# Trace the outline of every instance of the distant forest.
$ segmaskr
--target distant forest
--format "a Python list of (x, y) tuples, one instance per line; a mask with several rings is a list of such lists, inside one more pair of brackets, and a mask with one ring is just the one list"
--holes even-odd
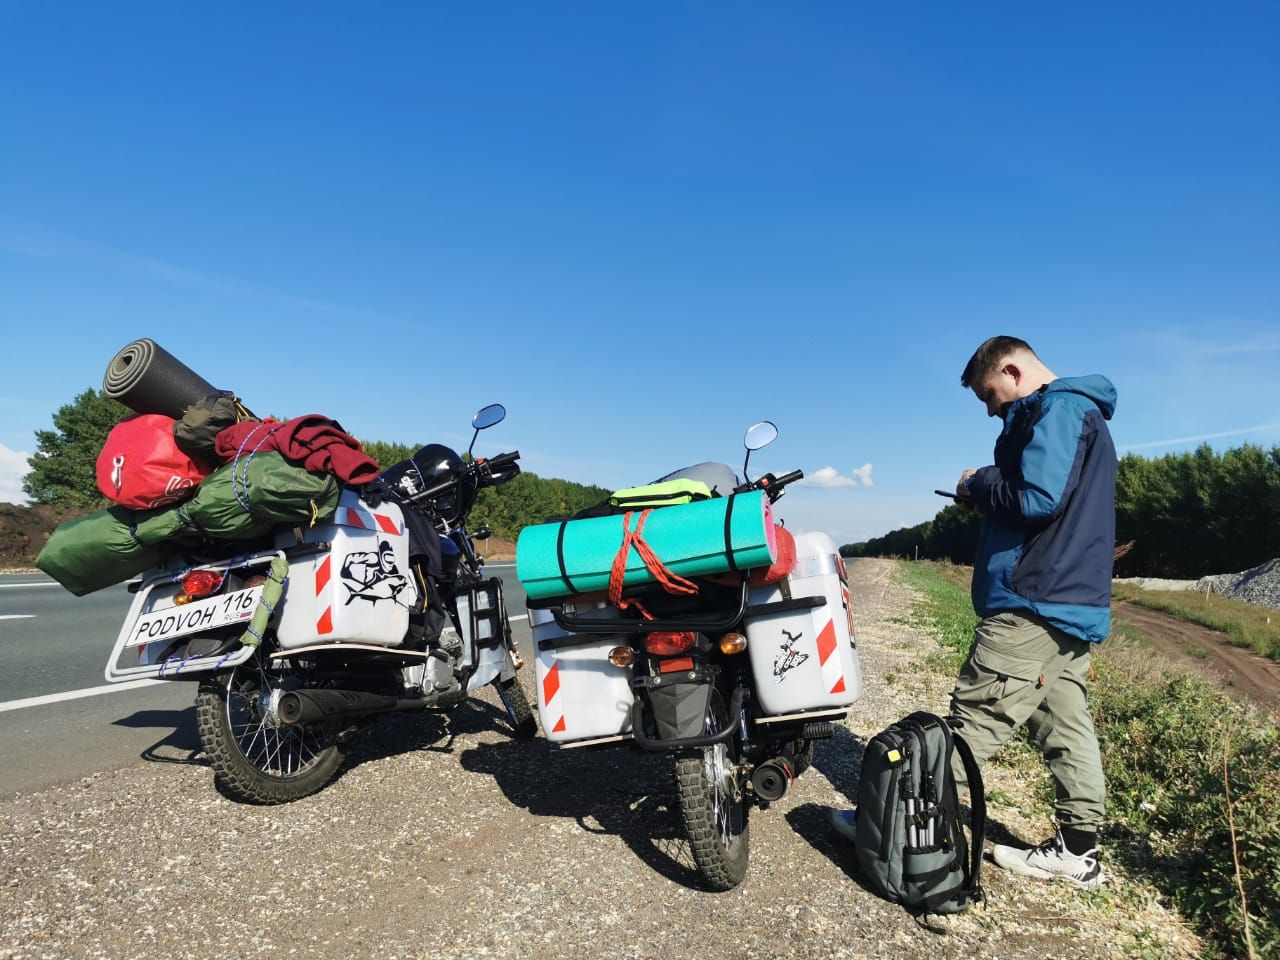
[[(1116, 562), (1115, 575), (1186, 578), (1247, 569), (1280, 555), (1280, 445), (1269, 450), (1250, 444), (1218, 453), (1204, 444), (1193, 452), (1149, 458), (1128, 454), (1119, 461), (1116, 502), (1118, 545), (1134, 541), (1131, 551)], [(839, 549), (844, 556), (915, 557), (950, 560), (962, 564), (972, 563), (977, 549), (979, 517), (956, 506), (946, 506), (933, 520), (864, 542), (844, 545)]]

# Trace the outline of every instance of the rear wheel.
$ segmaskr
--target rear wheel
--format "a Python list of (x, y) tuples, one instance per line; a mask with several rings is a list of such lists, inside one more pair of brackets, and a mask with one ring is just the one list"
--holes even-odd
[[(745, 876), (749, 860), (748, 807), (728, 743), (703, 748), (689, 756), (676, 758), (674, 771), (683, 823), (699, 870), (709, 888), (719, 891), (729, 890), (739, 885)], [(729, 720), (720, 695), (713, 691), (704, 724), (704, 734), (716, 733), (724, 729)]]
[(518, 679), (514, 678), (505, 681), (498, 679), (492, 682), (497, 691), (506, 711), (508, 719), (511, 725), (513, 738), (517, 740), (529, 740), (535, 737), (537, 732), (537, 723), (526, 695)]
[(196, 701), (197, 726), (201, 742), (211, 761), (216, 782), (233, 798), (248, 803), (275, 804), (293, 801), (318, 791), (334, 777), (344, 757), (337, 738), (343, 724), (339, 721), (282, 726), (276, 718), (274, 704), (280, 693), (314, 685), (290, 664), (273, 665), (259, 654), (227, 674), (201, 681)]

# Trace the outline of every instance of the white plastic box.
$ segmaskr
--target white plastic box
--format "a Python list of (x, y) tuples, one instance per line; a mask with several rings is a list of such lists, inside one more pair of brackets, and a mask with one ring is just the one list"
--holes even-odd
[(784, 602), (787, 598), (782, 585), (787, 582), (791, 598), (825, 597), (825, 605), (780, 611), (746, 618), (748, 651), (756, 681), (756, 696), (765, 714), (776, 716), (850, 705), (862, 695), (862, 679), (859, 659), (853, 641), (845, 567), (831, 538), (820, 532), (795, 535), (797, 558), (793, 572), (781, 583), (750, 588), (750, 606)]
[(343, 489), (333, 520), (304, 531), (303, 543), (329, 542), (330, 548), (311, 557), (301, 557), (290, 563), (289, 580), (278, 615), (276, 630), (280, 647), (290, 649), (322, 643), (357, 643), (398, 647), (407, 635), (409, 609), (416, 603), (417, 587), (409, 563), (408, 535), (399, 505), (388, 502), (370, 508), (353, 491)]
[[(549, 741), (559, 743), (615, 737), (631, 732), (631, 711), (634, 698), (630, 686), (631, 668), (618, 667), (609, 662), (607, 653), (621, 642), (617, 637), (574, 636), (587, 642), (550, 650), (542, 650), (541, 641), (570, 636), (557, 624), (549, 611), (533, 608), (528, 611), (536, 657), (536, 679), (539, 716), (544, 734)], [(578, 605), (577, 612), (599, 617), (607, 604)]]

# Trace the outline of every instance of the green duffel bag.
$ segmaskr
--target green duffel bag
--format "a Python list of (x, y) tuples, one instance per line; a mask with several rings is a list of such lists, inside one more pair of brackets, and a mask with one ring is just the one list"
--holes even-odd
[(162, 562), (164, 554), (160, 548), (140, 542), (134, 532), (136, 513), (119, 505), (65, 522), (56, 528), (36, 559), (36, 566), (56, 580), (74, 595), (81, 596), (127, 579)]
[(212, 538), (233, 540), (259, 537), (282, 525), (310, 525), (333, 515), (338, 505), (340, 486), (331, 474), (312, 473), (285, 460), (279, 453), (272, 451), (244, 457), (217, 469), (204, 478), (192, 498), (161, 513), (174, 513), (173, 517), (157, 515), (139, 522), (138, 537), (145, 542), (156, 542), (184, 532), (199, 531)]

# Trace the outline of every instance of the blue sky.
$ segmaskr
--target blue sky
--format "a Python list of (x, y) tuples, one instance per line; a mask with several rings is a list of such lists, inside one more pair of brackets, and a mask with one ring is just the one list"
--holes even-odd
[(972, 348), (995, 332), (1026, 337), (1060, 376), (1104, 372), (1118, 385), (1117, 446), (1151, 456), (1196, 445), (1280, 444), (1280, 63), (1276, 4), (378, 4), (0, 4), (0, 322), (7, 354), (0, 389), (0, 500), (53, 409), (99, 380), (116, 349), (147, 335), (260, 412), (328, 414), (365, 439), (465, 442), (471, 411), (498, 399), (510, 417), (482, 440), (481, 453), (519, 447), (532, 471), (620, 488), (703, 458), (740, 464), (742, 429), (761, 417), (775, 420), (782, 437), (755, 460), (760, 469), (821, 471), (830, 485), (794, 489), (779, 506), (791, 525), (854, 541), (930, 518), (961, 469), (988, 463), (996, 426), (957, 381)]

